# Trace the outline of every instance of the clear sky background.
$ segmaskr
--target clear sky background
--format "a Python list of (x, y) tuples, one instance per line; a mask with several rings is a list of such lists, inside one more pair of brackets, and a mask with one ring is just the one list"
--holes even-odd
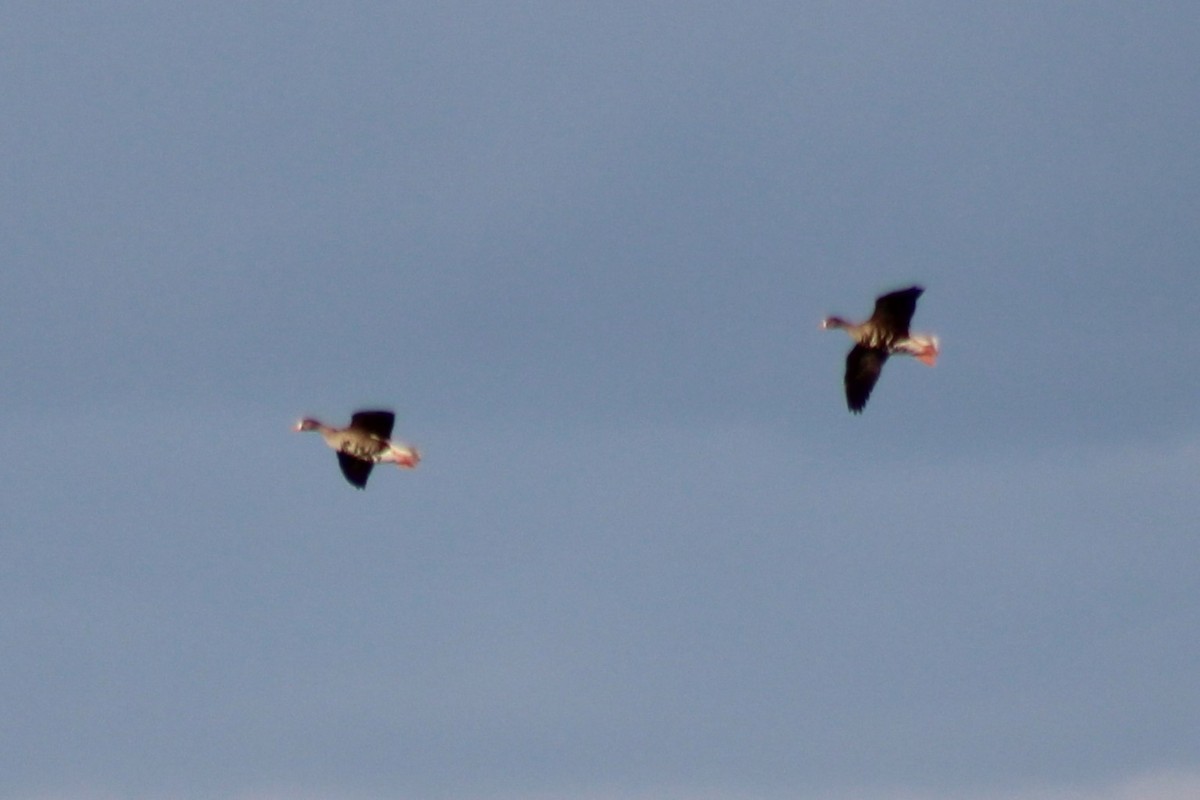
[[(0, 8), (0, 242), (0, 440), (0, 798), (176, 798), (697, 800), (1190, 800), (1200, 795), (1200, 261), (1200, 4), (1179, 3), (639, 3), (9, 3)], [(848, 339), (816, 329), (823, 314), (867, 315), (878, 292), (914, 283), (926, 286), (913, 328), (941, 335), (940, 365), (893, 359), (862, 418), (847, 414), (840, 383)], [(415, 473), (379, 467), (366, 493), (348, 487), (319, 438), (289, 432), (301, 414), (342, 424), (356, 407), (395, 407), (398, 433), (426, 455)]]

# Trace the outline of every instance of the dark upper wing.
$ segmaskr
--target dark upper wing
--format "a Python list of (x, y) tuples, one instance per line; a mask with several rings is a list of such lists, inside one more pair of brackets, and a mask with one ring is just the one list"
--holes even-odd
[(888, 353), (883, 350), (868, 348), (857, 344), (850, 352), (847, 358), (844, 382), (848, 407), (854, 413), (861, 413), (865, 406), (873, 388), (881, 373), (882, 368), (888, 357)]
[(364, 431), (384, 440), (390, 439), (394, 423), (394, 413), (386, 410), (364, 410), (353, 414), (350, 427)]
[(911, 319), (915, 311), (917, 301), (923, 292), (922, 287), (914, 286), (906, 289), (900, 290), (883, 295), (877, 298), (873, 314), (869, 323), (885, 328), (896, 336), (901, 337), (907, 336)]
[(361, 460), (342, 452), (338, 452), (337, 456), (340, 467), (347, 481), (359, 489), (365, 489), (369, 476), (374, 466), (373, 462)]

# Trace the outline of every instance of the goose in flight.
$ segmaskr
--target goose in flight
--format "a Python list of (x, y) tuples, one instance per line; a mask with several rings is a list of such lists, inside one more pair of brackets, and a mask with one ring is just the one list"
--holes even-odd
[(295, 426), (294, 431), (318, 431), (328, 446), (335, 450), (341, 470), (347, 481), (358, 489), (364, 489), (375, 463), (393, 463), (402, 468), (415, 468), (420, 460), (420, 453), (414, 446), (390, 439), (394, 423), (394, 412), (387, 410), (362, 410), (354, 413), (349, 426), (342, 428), (331, 427), (313, 418), (303, 418)]
[(847, 332), (855, 344), (847, 356), (844, 383), (848, 407), (855, 415), (862, 412), (889, 356), (896, 354), (910, 355), (933, 367), (941, 350), (936, 336), (909, 332), (909, 325), (919, 298), (924, 290), (917, 285), (885, 294), (877, 298), (872, 316), (864, 322), (855, 324), (837, 316), (826, 317), (820, 324), (821, 329), (841, 329)]

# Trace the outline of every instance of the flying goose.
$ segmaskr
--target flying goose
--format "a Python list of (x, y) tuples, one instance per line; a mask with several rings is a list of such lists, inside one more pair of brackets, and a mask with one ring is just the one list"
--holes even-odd
[(341, 470), (347, 481), (359, 489), (364, 489), (375, 463), (394, 463), (403, 468), (415, 468), (420, 460), (419, 451), (413, 446), (390, 439), (394, 423), (394, 412), (387, 410), (362, 410), (354, 413), (349, 426), (345, 428), (337, 428), (326, 425), (313, 418), (303, 418), (295, 426), (294, 431), (318, 431), (328, 446), (336, 451)]
[(837, 316), (826, 317), (820, 324), (821, 329), (844, 329), (856, 343), (847, 356), (844, 383), (848, 406), (851, 412), (857, 414), (862, 412), (885, 363), (891, 354), (911, 355), (929, 366), (934, 366), (941, 349), (936, 336), (910, 333), (909, 326), (918, 299), (924, 290), (917, 285), (885, 294), (877, 298), (873, 314), (867, 321), (856, 324)]

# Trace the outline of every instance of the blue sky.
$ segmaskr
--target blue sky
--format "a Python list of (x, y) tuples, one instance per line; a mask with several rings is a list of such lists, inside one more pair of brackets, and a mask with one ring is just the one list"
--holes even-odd
[[(1182, 800), (1200, 794), (1199, 378), (1194, 299), (1200, 289), (1200, 11), (1192, 4), (709, 3), (169, 4), (7, 4), (0, 13), (3, 272), (0, 276), (0, 432), (10, 455), (0, 467), (0, 678), (0, 798), (647, 798), (843, 800)], [(848, 339), (816, 330), (823, 314), (865, 315), (878, 292), (914, 282), (926, 287), (913, 327), (942, 337), (939, 366), (894, 359), (861, 418), (847, 414), (839, 383)], [(395, 407), (398, 433), (423, 449), (418, 471), (377, 470), (368, 492), (353, 492), (318, 439), (289, 432), (301, 414), (342, 423), (356, 407)]]

